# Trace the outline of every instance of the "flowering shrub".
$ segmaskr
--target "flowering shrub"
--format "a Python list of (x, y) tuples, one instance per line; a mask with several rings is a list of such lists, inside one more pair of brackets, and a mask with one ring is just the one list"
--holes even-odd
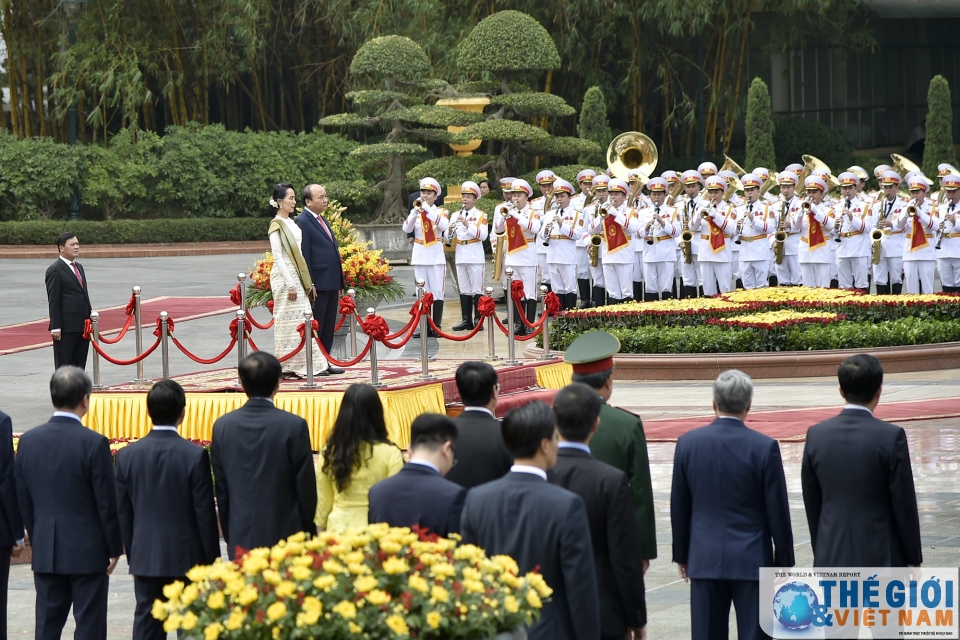
[(269, 549), (260, 548), (249, 551), (232, 563), (218, 559), (213, 565), (194, 567), (187, 575), (190, 585), (177, 581), (163, 588), (167, 601), (155, 601), (152, 612), (168, 632), (181, 630), (186, 638), (251, 640), (296, 639), (398, 638), (445, 639), (492, 638), (496, 633), (531, 624), (539, 618), (542, 601), (553, 593), (539, 573), (520, 576), (516, 563), (508, 556), (487, 557), (481, 548), (403, 528), (377, 524), (341, 534), (327, 532), (308, 539), (304, 533), (295, 535)]

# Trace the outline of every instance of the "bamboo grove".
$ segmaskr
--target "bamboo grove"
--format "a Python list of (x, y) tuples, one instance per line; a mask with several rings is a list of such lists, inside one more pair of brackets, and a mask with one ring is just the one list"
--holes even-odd
[[(691, 153), (697, 144), (698, 48), (701, 44), (707, 151), (714, 153), (728, 149), (735, 124), (745, 111), (747, 78), (744, 59), (816, 38), (856, 48), (871, 46), (868, 15), (850, 0), (646, 0), (623, 2), (519, 0), (515, 2), (444, 0), (89, 0), (76, 25), (77, 43), (67, 47), (67, 23), (57, 0), (2, 0), (2, 36), (6, 45), (7, 110), (0, 110), (0, 125), (20, 138), (43, 136), (66, 141), (68, 106), (75, 101), (80, 121), (79, 140), (104, 143), (111, 133), (125, 127), (162, 133), (168, 125), (223, 123), (230, 130), (312, 130), (323, 116), (347, 110), (348, 69), (355, 50), (372, 37), (393, 34), (411, 37), (426, 51), (436, 76), (452, 83), (469, 79), (460, 76), (455, 62), (458, 43), (485, 16), (507, 9), (521, 10), (537, 19), (553, 37), (563, 62), (561, 69), (524, 79), (534, 90), (556, 93), (578, 109), (587, 89), (595, 84), (603, 89), (614, 129), (649, 131), (668, 154)], [(536, 122), (561, 135), (576, 135), (576, 118)]]

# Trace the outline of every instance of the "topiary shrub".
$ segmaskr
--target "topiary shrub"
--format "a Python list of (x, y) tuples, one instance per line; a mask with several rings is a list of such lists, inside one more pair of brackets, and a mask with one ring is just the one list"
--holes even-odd
[[(588, 89), (584, 96), (583, 103), (581, 107), (578, 128), (578, 137), (594, 142), (602, 149), (606, 149), (613, 137), (612, 131), (609, 122), (606, 102), (602, 90), (597, 85)], [(598, 153), (589, 153), (583, 154), (578, 158), (579, 164), (590, 165), (600, 165), (606, 163), (602, 151)]]
[(956, 166), (957, 160), (953, 140), (953, 118), (950, 87), (947, 80), (940, 75), (936, 75), (931, 79), (928, 90), (928, 112), (926, 120), (926, 136), (923, 159), (923, 171), (929, 178), (936, 178), (938, 174), (938, 165), (942, 163), (949, 163)]
[(773, 125), (770, 94), (767, 85), (759, 78), (755, 78), (749, 87), (747, 110), (745, 125), (746, 135), (746, 170), (751, 171), (757, 167), (763, 167), (774, 170), (777, 165), (773, 135)]

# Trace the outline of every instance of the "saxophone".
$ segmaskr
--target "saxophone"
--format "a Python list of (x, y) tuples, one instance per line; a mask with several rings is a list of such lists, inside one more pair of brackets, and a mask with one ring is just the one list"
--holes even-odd
[[(499, 282), (502, 278), (504, 261), (506, 253), (507, 242), (506, 231), (499, 233), (495, 233), (496, 239), (492, 244), (493, 256), (493, 282)], [(515, 206), (511, 203), (502, 204), (498, 209), (499, 213), (504, 217), (510, 214), (511, 210), (515, 210)]]
[[(603, 241), (603, 236), (599, 234), (592, 234), (590, 238), (589, 244), (587, 248), (588, 254), (589, 266), (596, 268), (599, 264), (599, 254), (600, 246)], [(602, 205), (598, 205), (594, 210), (599, 210)]]
[(788, 212), (787, 202), (782, 199), (781, 210), (778, 219), (778, 225), (774, 237), (775, 241), (774, 248), (774, 252), (775, 264), (781, 265), (785, 256), (785, 242), (787, 238), (786, 223)]
[(692, 246), (693, 234), (689, 227), (689, 219), (686, 206), (684, 207), (682, 215), (681, 238), (680, 246), (684, 261), (685, 264), (692, 264)]
[[(871, 258), (872, 264), (876, 265), (880, 263), (881, 258), (883, 231), (881, 228), (876, 228), (871, 231)], [(881, 200), (880, 211), (878, 218), (878, 223), (883, 221), (887, 218), (886, 208)]]

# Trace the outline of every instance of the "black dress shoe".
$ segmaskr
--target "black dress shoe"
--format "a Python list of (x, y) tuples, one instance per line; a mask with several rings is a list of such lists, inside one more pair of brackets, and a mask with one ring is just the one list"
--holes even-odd
[(315, 372), (314, 375), (316, 377), (326, 377), (330, 375), (330, 372), (328, 368), (327, 370)]
[(333, 367), (331, 364), (324, 373), (327, 375), (337, 375), (345, 373), (345, 370), (341, 368)]

